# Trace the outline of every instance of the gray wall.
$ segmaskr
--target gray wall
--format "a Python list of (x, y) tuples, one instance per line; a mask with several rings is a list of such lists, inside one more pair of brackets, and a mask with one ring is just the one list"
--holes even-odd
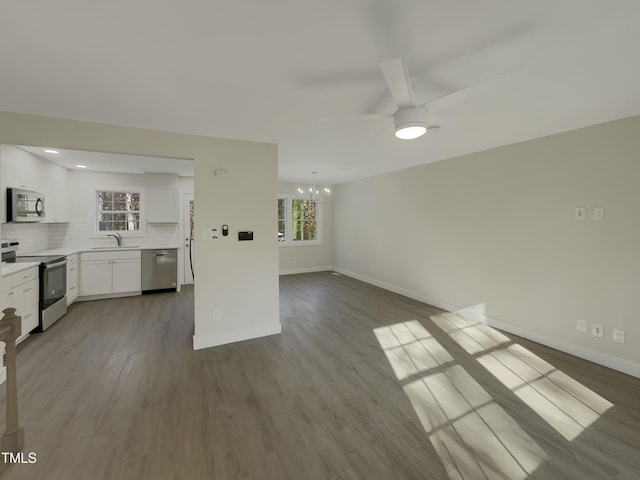
[[(335, 266), (340, 271), (448, 309), (481, 305), (492, 324), (569, 352), (640, 376), (640, 324), (635, 303), (640, 291), (640, 117), (635, 117), (391, 173), (334, 187)], [(612, 342), (612, 328), (626, 331), (626, 344)], [(596, 338), (589, 333), (593, 322), (604, 326), (604, 339)], [(576, 332), (576, 318), (588, 321), (589, 334)], [(574, 208), (587, 207), (587, 220), (574, 220)], [(605, 220), (593, 220), (593, 207), (605, 207)]]

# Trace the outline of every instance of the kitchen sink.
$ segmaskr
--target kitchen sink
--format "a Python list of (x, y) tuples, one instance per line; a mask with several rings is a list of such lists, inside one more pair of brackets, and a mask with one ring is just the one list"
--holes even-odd
[(138, 246), (106, 246), (104, 247), (91, 247), (91, 249), (102, 250), (108, 250), (127, 249), (134, 249), (141, 248)]

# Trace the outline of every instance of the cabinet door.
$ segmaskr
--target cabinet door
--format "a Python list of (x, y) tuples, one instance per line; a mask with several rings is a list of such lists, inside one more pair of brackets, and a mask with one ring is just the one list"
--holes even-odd
[(28, 333), (38, 326), (39, 322), (39, 308), (38, 304), (39, 298), (39, 280), (37, 278), (13, 287), (13, 302), (16, 309), (16, 314), (22, 317), (22, 335), (17, 340), (17, 342), (21, 341)]
[(79, 277), (78, 272), (79, 268), (78, 259), (78, 254), (67, 256), (67, 264), (66, 268), (67, 278), (67, 290), (66, 294), (67, 298), (67, 305), (71, 305), (75, 300), (78, 296), (78, 279)]
[(90, 260), (81, 262), (80, 289), (80, 295), (84, 296), (106, 294), (111, 293), (112, 287), (111, 260)]
[(139, 257), (135, 259), (117, 259), (112, 261), (113, 275), (113, 293), (119, 293), (141, 291), (141, 261)]
[(0, 317), (0, 319), (3, 314), (1, 312), (3, 310), (10, 307), (13, 307), (13, 293), (11, 289), (10, 289), (0, 292)]
[(69, 208), (69, 188), (68, 171), (65, 169), (56, 165), (50, 168), (50, 175), (52, 184), (51, 191), (46, 198), (46, 221), (54, 223), (57, 222), (69, 222)]
[(145, 191), (145, 209), (147, 222), (152, 223), (178, 223), (178, 210), (177, 193), (175, 189), (171, 188), (148, 187)]

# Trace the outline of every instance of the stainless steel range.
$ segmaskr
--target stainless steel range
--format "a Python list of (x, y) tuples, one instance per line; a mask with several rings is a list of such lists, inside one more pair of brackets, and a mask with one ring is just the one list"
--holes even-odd
[(19, 243), (15, 241), (2, 241), (2, 261), (9, 263), (40, 262), (39, 281), (40, 285), (39, 304), (39, 330), (43, 332), (67, 312), (66, 290), (66, 268), (67, 260), (65, 255), (37, 255), (21, 256), (17, 255)]

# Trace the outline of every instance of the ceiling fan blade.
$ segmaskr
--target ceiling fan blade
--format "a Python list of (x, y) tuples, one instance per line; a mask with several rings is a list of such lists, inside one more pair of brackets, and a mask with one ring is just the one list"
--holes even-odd
[(394, 59), (388, 60), (381, 63), (380, 67), (394, 101), (398, 109), (410, 108), (416, 106), (413, 88), (406, 64), (403, 58), (399, 57)]
[(338, 117), (317, 117), (316, 120), (319, 123), (329, 123), (338, 121), (361, 120), (375, 120), (392, 118), (394, 115), (386, 114), (368, 114), (366, 115), (354, 115)]
[(392, 122), (390, 122), (382, 129), (373, 135), (372, 134), (371, 139), (374, 139), (378, 137), (388, 130), (390, 127), (394, 125), (394, 123)]
[(479, 93), (480, 91), (489, 86), (497, 79), (523, 67), (521, 65), (484, 79), (468, 86), (462, 89), (435, 99), (430, 100), (420, 105), (427, 108), (428, 111), (435, 112), (446, 109), (463, 102)]

